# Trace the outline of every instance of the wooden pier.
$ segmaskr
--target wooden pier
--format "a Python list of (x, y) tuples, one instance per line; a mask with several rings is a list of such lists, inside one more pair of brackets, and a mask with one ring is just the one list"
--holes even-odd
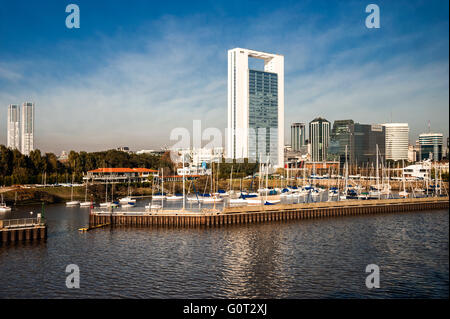
[(229, 207), (220, 212), (165, 212), (134, 212), (116, 211), (112, 212), (102, 211), (91, 211), (89, 222), (91, 227), (103, 224), (144, 227), (156, 226), (161, 227), (193, 227), (204, 226), (209, 227), (226, 225), (260, 223), (293, 220), (361, 215), (366, 215), (382, 213), (398, 213), (449, 208), (449, 197), (436, 198), (393, 199), (383, 200), (363, 200), (331, 202), (324, 202), (304, 204), (269, 205), (238, 207)]
[(12, 219), (0, 220), (0, 243), (11, 243), (25, 241), (32, 241), (45, 240), (47, 237), (47, 226), (44, 221), (44, 220), (38, 217), (39, 218), (32, 218)]

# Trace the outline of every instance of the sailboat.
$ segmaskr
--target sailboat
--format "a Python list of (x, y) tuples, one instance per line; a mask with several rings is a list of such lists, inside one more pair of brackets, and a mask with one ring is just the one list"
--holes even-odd
[(148, 210), (157, 210), (162, 208), (162, 205), (154, 204), (153, 205), (154, 193), (154, 179), (153, 177), (152, 184), (152, 195), (151, 202), (147, 205), (145, 205), (145, 209)]
[(73, 191), (74, 177), (74, 173), (72, 177), (71, 194), (71, 201), (67, 202), (66, 201), (66, 206), (71, 207), (80, 205), (80, 201), (74, 201), (73, 198)]
[(369, 199), (381, 199), (381, 195), (379, 181), (379, 161), (378, 154), (379, 156), (378, 147), (378, 143), (376, 146), (376, 169), (375, 167), (376, 173), (376, 187), (371, 186), (371, 189), (369, 193)]
[(82, 201), (80, 204), (80, 207), (90, 207), (92, 203), (89, 201), (87, 201), (87, 195), (88, 185), (88, 181), (86, 181), (85, 199), (83, 203)]
[[(207, 204), (213, 204), (224, 201), (223, 200), (223, 198), (219, 196), (219, 194), (214, 193), (215, 184), (214, 181), (214, 167), (213, 163), (211, 163), (212, 167), (211, 177), (210, 196), (205, 196), (202, 201), (202, 203)], [(205, 189), (206, 191), (206, 186)]]
[(3, 194), (1, 194), (0, 212), (7, 212), (11, 211), (11, 207), (8, 207), (4, 201)]
[[(108, 185), (106, 180), (106, 185), (105, 183), (106, 188), (105, 201), (104, 203), (100, 203), (100, 207), (107, 207), (105, 208), (114, 207), (118, 207), (118, 204), (113, 202), (108, 202), (108, 198), (107, 187)], [(113, 193), (113, 187), (112, 189), (112, 195)], [(112, 201), (113, 199), (113, 194), (112, 196)]]
[[(173, 184), (172, 195), (166, 197), (166, 200), (169, 201), (180, 201), (184, 199), (183, 194), (177, 193), (175, 191), (175, 181), (173, 181), (172, 186)], [(183, 168), (183, 172), (184, 172), (184, 166)], [(184, 174), (183, 173), (183, 178), (184, 178)]]
[(119, 203), (120, 201), (121, 206), (126, 208), (127, 207), (131, 207), (135, 206), (137, 200), (131, 197), (130, 183), (130, 179), (128, 179), (128, 194), (126, 197), (120, 198)]
[[(399, 196), (402, 198), (406, 198), (410, 195), (409, 194), (406, 190), (406, 185), (405, 180), (404, 169), (402, 169), (402, 179), (403, 191), (399, 192)], [(402, 159), (402, 167), (404, 167), (404, 164)]]

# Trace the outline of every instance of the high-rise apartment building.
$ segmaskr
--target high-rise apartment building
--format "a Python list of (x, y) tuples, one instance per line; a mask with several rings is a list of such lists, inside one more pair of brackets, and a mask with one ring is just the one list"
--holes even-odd
[(420, 159), (423, 160), (430, 159), (434, 161), (438, 161), (442, 160), (443, 156), (443, 140), (444, 138), (442, 133), (424, 133), (419, 135)]
[(7, 127), (7, 147), (12, 149), (16, 149), (21, 150), (20, 129), (20, 109), (18, 105), (11, 104), (8, 106)]
[(291, 124), (291, 147), (292, 151), (297, 152), (299, 152), (303, 146), (304, 147), (306, 145), (305, 128), (305, 124), (303, 123), (295, 123)]
[(34, 149), (34, 113), (35, 107), (34, 103), (28, 102), (22, 103), (21, 116), (21, 150), (22, 154), (27, 155)]
[(323, 118), (319, 117), (309, 123), (309, 140), (311, 144), (311, 159), (313, 162), (326, 161), (327, 159), (327, 151), (329, 143), (330, 137), (330, 122)]
[[(236, 48), (228, 51), (228, 120), (227, 143), (227, 157), (233, 159), (240, 159), (247, 158), (251, 161), (269, 162), (275, 167), (284, 167), (284, 56), (240, 48)], [(249, 57), (264, 60), (264, 70), (249, 69)]]
[(408, 161), (409, 132), (409, 128), (408, 123), (387, 123), (382, 125), (385, 127), (385, 134), (386, 138), (385, 143), (385, 160), (392, 160), (396, 161), (403, 160)]

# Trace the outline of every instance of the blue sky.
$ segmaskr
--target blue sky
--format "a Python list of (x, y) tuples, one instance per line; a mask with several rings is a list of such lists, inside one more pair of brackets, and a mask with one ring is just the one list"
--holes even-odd
[[(6, 1), (0, 0), (0, 104), (4, 110), (0, 115), (0, 144), (6, 144), (6, 105), (30, 100), (36, 102), (36, 148), (58, 153), (62, 150), (102, 150), (124, 145), (136, 150), (170, 145), (169, 133), (175, 127), (192, 128), (192, 120), (202, 120), (203, 128), (212, 127), (225, 128), (227, 112), (227, 49), (242, 47), (285, 55), (285, 106), (286, 142), (289, 142), (289, 125), (293, 122), (308, 122), (318, 115), (331, 121), (350, 118), (362, 123), (408, 122), (410, 126), (410, 141), (414, 142), (430, 121), (432, 129), (448, 136), (449, 96), (449, 1), (333, 1), (327, 0), (305, 1), (91, 1)], [(381, 10), (381, 29), (365, 28), (365, 6), (375, 2)], [(71, 2), (80, 6), (81, 29), (67, 29), (65, 8)]]

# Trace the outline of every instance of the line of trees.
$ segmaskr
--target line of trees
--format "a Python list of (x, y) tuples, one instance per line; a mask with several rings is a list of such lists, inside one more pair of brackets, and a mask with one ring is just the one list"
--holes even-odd
[(79, 152), (71, 151), (68, 155), (68, 159), (59, 161), (55, 154), (51, 153), (42, 154), (40, 150), (31, 151), (29, 155), (24, 155), (16, 149), (13, 150), (0, 144), (0, 185), (9, 186), (17, 184), (41, 184), (44, 180), (44, 175), (47, 184), (72, 182), (72, 174), (74, 177), (74, 182), (82, 182), (83, 173), (101, 167), (139, 167), (144, 168), (157, 169), (161, 167), (165, 167), (165, 174), (173, 173), (175, 169), (174, 165), (170, 158), (170, 154), (166, 153), (161, 156), (145, 154), (137, 155), (115, 150), (88, 153), (83, 151)]

